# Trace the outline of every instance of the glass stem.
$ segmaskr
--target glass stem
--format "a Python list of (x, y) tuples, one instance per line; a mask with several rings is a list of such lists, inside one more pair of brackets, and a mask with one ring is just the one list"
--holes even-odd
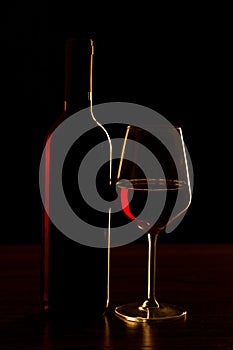
[(147, 296), (147, 300), (143, 303), (143, 307), (154, 307), (158, 308), (159, 306), (158, 302), (157, 302), (155, 294), (156, 278), (156, 245), (158, 234), (159, 233), (149, 233), (147, 234), (148, 238), (148, 277)]

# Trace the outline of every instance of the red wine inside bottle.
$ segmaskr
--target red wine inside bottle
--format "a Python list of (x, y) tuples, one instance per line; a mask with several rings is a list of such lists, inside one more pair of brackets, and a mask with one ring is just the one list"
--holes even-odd
[[(94, 48), (92, 40), (72, 38), (67, 40), (65, 48), (64, 111), (58, 123), (51, 130), (46, 138), (44, 173), (44, 200), (48, 209), (43, 214), (42, 253), (41, 284), (41, 294), (43, 309), (52, 315), (66, 315), (77, 318), (103, 315), (108, 305), (109, 255), (109, 248), (100, 248), (84, 245), (68, 237), (65, 233), (60, 231), (50, 219), (49, 215), (50, 207), (50, 186), (53, 179), (50, 170), (54, 155), (50, 146), (53, 138), (53, 130), (64, 120), (75, 113), (90, 106), (90, 78)], [(86, 140), (83, 136), (77, 146), (72, 146), (72, 152), (68, 153), (64, 166), (63, 186), (67, 200), (74, 211), (88, 222), (90, 216), (96, 219), (95, 224), (98, 225), (98, 213), (90, 215), (86, 206), (82, 202), (80, 194), (76, 193), (77, 183), (77, 170), (78, 158), (80, 162), (90, 146), (90, 134)], [(99, 141), (98, 128), (91, 131), (91, 140), (92, 146)]]

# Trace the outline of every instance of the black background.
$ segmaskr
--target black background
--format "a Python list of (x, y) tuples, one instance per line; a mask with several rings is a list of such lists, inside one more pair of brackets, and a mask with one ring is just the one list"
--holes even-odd
[(137, 103), (154, 109), (173, 123), (182, 125), (186, 144), (192, 160), (194, 172), (194, 187), (192, 204), (182, 223), (167, 239), (171, 241), (198, 241), (209, 242), (232, 241), (226, 194), (230, 178), (228, 167), (230, 160), (229, 145), (225, 145), (229, 113), (222, 111), (228, 97), (224, 92), (228, 72), (227, 64), (229, 47), (227, 9), (198, 6), (180, 6), (167, 4), (162, 9), (156, 3), (150, 6), (133, 5), (126, 8), (124, 3), (110, 2), (100, 7), (99, 2), (89, 3), (75, 6), (67, 2), (49, 6), (33, 2), (25, 4), (19, 3), (7, 5), (2, 14), (1, 58), (2, 96), (1, 124), (2, 222), (0, 242), (7, 243), (40, 242), (42, 206), (39, 193), (38, 172), (40, 159), (47, 130), (61, 113), (63, 105), (64, 42), (67, 37), (76, 35), (93, 37), (95, 44), (93, 87), (94, 91), (93, 103), (120, 101)]

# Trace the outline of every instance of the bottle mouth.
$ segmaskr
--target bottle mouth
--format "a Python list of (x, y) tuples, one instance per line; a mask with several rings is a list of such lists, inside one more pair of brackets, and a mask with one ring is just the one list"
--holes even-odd
[(94, 43), (92, 39), (88, 37), (70, 37), (66, 39), (65, 46), (65, 54), (68, 55), (72, 55), (79, 54), (79, 52), (83, 52), (83, 50), (88, 50), (89, 53), (92, 54), (94, 53)]

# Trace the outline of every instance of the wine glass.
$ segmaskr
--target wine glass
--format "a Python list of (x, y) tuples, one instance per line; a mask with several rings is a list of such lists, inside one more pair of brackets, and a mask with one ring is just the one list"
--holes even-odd
[(163, 125), (149, 126), (146, 130), (136, 126), (128, 126), (125, 136), (122, 149), (118, 172), (117, 191), (118, 191), (122, 209), (129, 222), (135, 222), (135, 230), (143, 230), (142, 234), (146, 233), (148, 237), (148, 277), (147, 298), (143, 301), (129, 303), (124, 305), (120, 305), (115, 308), (115, 314), (126, 321), (147, 322), (186, 318), (186, 310), (179, 306), (159, 302), (156, 298), (155, 282), (156, 276), (156, 245), (158, 234), (162, 231), (173, 231), (185, 214), (191, 202), (191, 185), (189, 169), (190, 164), (187, 160), (187, 151), (184, 142), (181, 127), (177, 127), (170, 125)]

